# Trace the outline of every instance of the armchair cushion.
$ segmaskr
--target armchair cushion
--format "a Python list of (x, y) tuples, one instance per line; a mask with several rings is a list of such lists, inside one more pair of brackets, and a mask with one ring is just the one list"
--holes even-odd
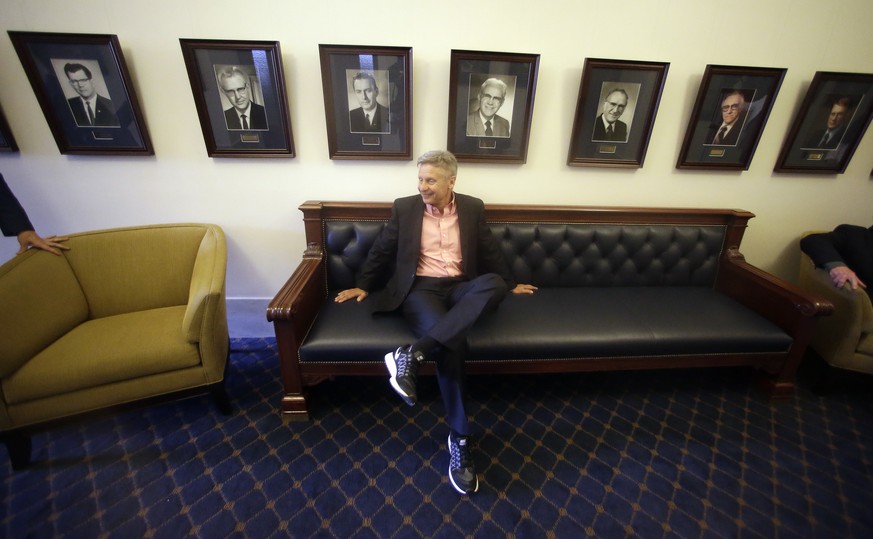
[[(187, 342), (179, 330), (185, 307), (178, 306), (130, 313), (90, 320), (73, 329), (62, 339), (54, 343), (33, 358), (7, 379), (3, 380), (3, 390), (8, 404), (12, 405), (27, 401), (156, 374), (196, 366), (200, 363), (197, 347)], [(96, 348), (92, 343), (101, 343)]]

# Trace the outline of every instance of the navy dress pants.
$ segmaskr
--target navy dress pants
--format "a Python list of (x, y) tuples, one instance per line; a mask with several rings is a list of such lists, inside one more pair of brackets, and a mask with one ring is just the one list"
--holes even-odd
[(466, 338), (469, 330), (482, 314), (496, 308), (507, 292), (507, 286), (501, 277), (490, 272), (468, 281), (465, 277), (434, 278), (430, 277), (417, 277), (403, 304), (403, 314), (418, 338), (429, 336), (441, 344), (425, 355), (436, 362), (438, 382), (446, 410), (449, 425), (456, 434), (466, 436), (471, 434), (464, 403), (466, 393), (464, 364), (467, 348)]

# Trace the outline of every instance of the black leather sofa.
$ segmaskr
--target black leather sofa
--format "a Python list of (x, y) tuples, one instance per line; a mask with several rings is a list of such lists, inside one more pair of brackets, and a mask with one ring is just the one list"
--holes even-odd
[[(486, 217), (518, 282), (532, 283), (540, 288), (534, 295), (509, 295), (494, 312), (479, 321), (469, 337), (468, 373), (552, 372), (726, 366), (755, 366), (765, 387), (774, 397), (791, 395), (796, 372), (818, 316), (831, 313), (832, 305), (745, 262), (738, 249), (751, 212), (707, 209), (620, 208), (491, 205), (486, 207)], [(371, 316), (367, 303), (333, 303), (336, 291), (354, 286), (355, 276), (390, 213), (390, 203), (306, 202), (302, 206), (308, 246), (298, 267), (267, 308), (267, 317), (275, 326), (285, 392), (281, 409), (289, 419), (306, 419), (305, 387), (336, 375), (388, 375), (382, 360), (385, 353), (414, 339), (400, 315)], [(425, 365), (424, 373), (433, 373), (432, 365)]]

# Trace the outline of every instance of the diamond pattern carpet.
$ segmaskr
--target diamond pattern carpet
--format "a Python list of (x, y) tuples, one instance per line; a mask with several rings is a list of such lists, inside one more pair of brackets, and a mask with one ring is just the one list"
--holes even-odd
[(719, 370), (470, 378), (470, 411), (478, 430), (474, 459), (480, 474), (480, 492), (470, 497), (458, 496), (447, 480), (446, 430), (435, 378), (422, 378), (418, 407), (404, 406), (382, 378), (344, 378), (322, 383), (311, 391), (312, 422), (283, 424), (276, 409), (281, 394), (275, 345), (269, 340), (234, 339), (227, 383), (236, 414), (223, 417), (206, 397), (148, 408), (49, 431), (34, 438), (34, 464), (27, 471), (12, 473), (5, 454), (0, 454), (2, 537), (357, 537), (557, 537), (780, 537), (873, 537), (873, 396), (864, 383), (819, 396), (803, 387), (787, 402), (771, 402), (751, 388), (749, 371)]

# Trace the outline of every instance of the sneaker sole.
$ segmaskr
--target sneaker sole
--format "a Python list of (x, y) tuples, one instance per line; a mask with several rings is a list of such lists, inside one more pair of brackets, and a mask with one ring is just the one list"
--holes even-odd
[(394, 359), (394, 352), (390, 352), (385, 355), (384, 360), (389, 372), (391, 378), (396, 377), (397, 368), (396, 363)]
[(391, 377), (389, 380), (390, 384), (392, 387), (404, 401), (407, 405), (412, 406), (416, 405), (416, 401), (414, 400), (401, 389), (398, 384), (395, 377)]

